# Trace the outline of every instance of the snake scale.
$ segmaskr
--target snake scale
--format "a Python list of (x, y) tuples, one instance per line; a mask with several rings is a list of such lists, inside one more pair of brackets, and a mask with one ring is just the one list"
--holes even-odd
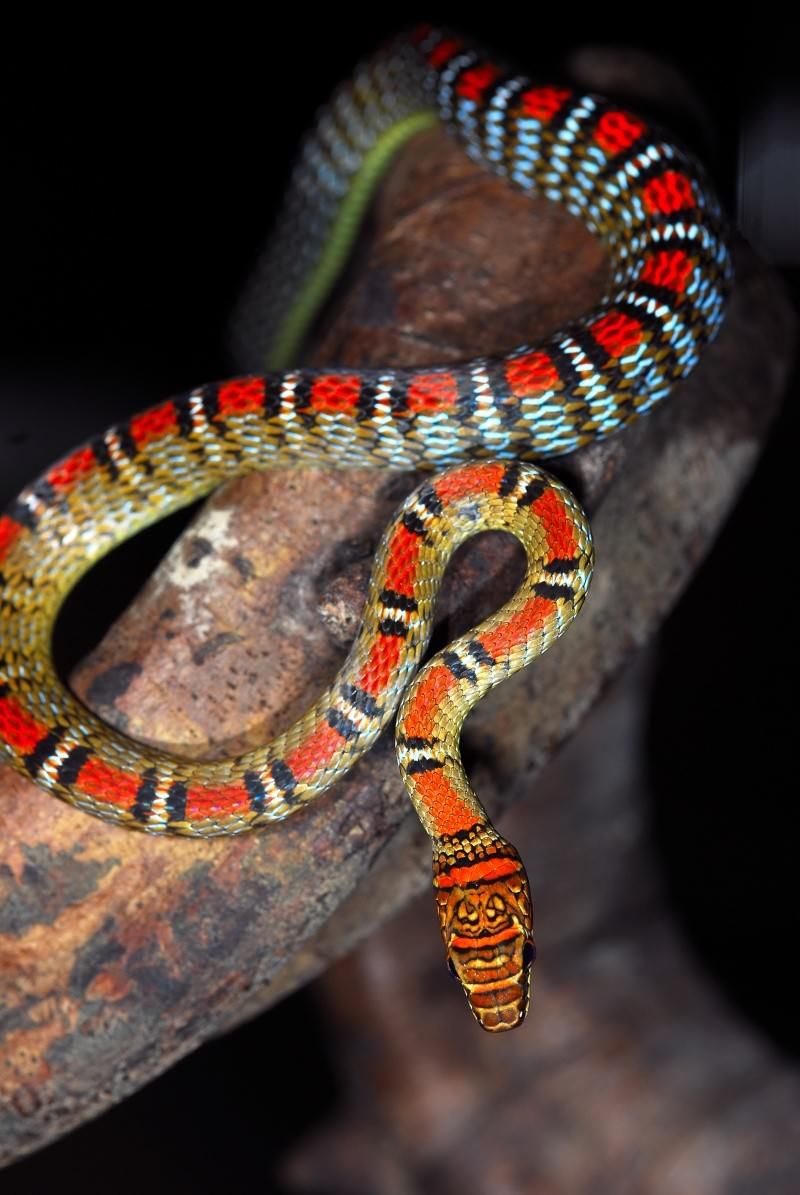
[[(456, 36), (426, 27), (390, 43), (343, 85), (304, 143), (282, 214), (238, 319), (241, 352), (257, 353), (261, 372), (194, 390), (135, 416), (74, 451), (26, 489), (0, 520), (0, 738), (13, 767), (83, 811), (152, 833), (231, 836), (285, 818), (329, 788), (371, 746), (403, 698), (396, 725), (398, 758), (405, 786), (433, 843), (434, 888), (448, 959), (478, 1022), (489, 1031), (509, 1029), (526, 1016), (534, 951), (530, 891), (518, 852), (494, 830), (470, 786), (459, 758), (463, 718), (488, 689), (538, 656), (565, 630), (582, 605), (593, 567), (590, 530), (574, 497), (531, 461), (566, 453), (626, 426), (668, 393), (694, 366), (720, 326), (732, 272), (720, 208), (699, 164), (655, 127), (609, 100), (540, 84), (506, 70)], [(237, 474), (289, 462), (433, 469), (436, 474), (410, 496), (386, 532), (377, 552), (361, 626), (349, 656), (328, 690), (298, 722), (263, 748), (222, 762), (196, 764), (131, 741), (101, 722), (77, 701), (54, 672), (49, 644), (63, 598), (92, 563), (132, 534)], [(538, 343), (454, 367), (361, 370), (290, 368), (303, 335), (345, 260), (368, 199), (397, 146), (437, 117), (448, 125), (473, 157), (520, 188), (562, 203), (605, 243), (610, 259), (608, 288), (598, 308)], [(468, 536), (493, 527), (512, 532), (524, 546), (528, 567), (521, 588), (503, 608), (434, 658), (412, 681), (430, 639), (436, 593), (450, 554)]]

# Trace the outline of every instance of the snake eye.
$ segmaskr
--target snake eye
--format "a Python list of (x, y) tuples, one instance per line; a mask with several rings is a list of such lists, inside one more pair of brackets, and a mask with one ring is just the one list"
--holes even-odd
[(452, 958), (448, 957), (447, 962), (450, 973), (453, 978), (460, 982), (456, 968)]
[(527, 940), (524, 945), (522, 955), (523, 966), (526, 968), (531, 966), (535, 960), (537, 954), (535, 945), (533, 941)]

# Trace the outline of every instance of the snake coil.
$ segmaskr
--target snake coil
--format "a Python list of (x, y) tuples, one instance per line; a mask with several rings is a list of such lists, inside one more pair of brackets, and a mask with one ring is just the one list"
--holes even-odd
[[(574, 497), (530, 460), (564, 454), (622, 428), (657, 402), (692, 369), (720, 326), (732, 271), (719, 206), (699, 164), (661, 132), (613, 102), (511, 74), (456, 37), (426, 27), (387, 46), (341, 88), (304, 145), (279, 225), (239, 313), (239, 351), (271, 370), (203, 387), (144, 411), (74, 451), (23, 492), (0, 521), (0, 737), (15, 769), (85, 812), (154, 834), (234, 835), (284, 818), (328, 789), (367, 751), (403, 699), (395, 731), (402, 779), (433, 844), (436, 900), (449, 960), (481, 1025), (492, 1032), (518, 1025), (528, 1009), (533, 948), (530, 892), (519, 854), (491, 826), (464, 773), (458, 748), (462, 720), (488, 689), (538, 656), (563, 632), (582, 606), (593, 566), (589, 527)], [(101, 722), (75, 699), (54, 671), (50, 649), (52, 627), (65, 596), (91, 564), (129, 536), (239, 473), (289, 462), (443, 470), (409, 496), (379, 546), (359, 634), (338, 676), (307, 713), (267, 746), (223, 762), (195, 763), (134, 742)], [(609, 288), (596, 309), (540, 342), (455, 367), (317, 370), (288, 368), (304, 332), (344, 261), (369, 197), (396, 147), (434, 119), (434, 110), (475, 158), (522, 189), (562, 203), (604, 241), (610, 257)], [(429, 642), (437, 589), (452, 550), (471, 534), (493, 528), (511, 531), (526, 549), (527, 572), (519, 590), (503, 608), (436, 657), (411, 682)]]

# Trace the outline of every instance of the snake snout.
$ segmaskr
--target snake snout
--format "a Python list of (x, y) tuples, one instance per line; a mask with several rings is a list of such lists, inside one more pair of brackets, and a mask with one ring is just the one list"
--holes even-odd
[(531, 987), (531, 967), (535, 957), (534, 942), (520, 930), (500, 945), (482, 943), (479, 938), (472, 947), (452, 946), (448, 954), (448, 964), (452, 974), (461, 984), (472, 1012), (481, 1027), (490, 1032), (500, 1032), (516, 1027), (524, 1020), (529, 1007)]

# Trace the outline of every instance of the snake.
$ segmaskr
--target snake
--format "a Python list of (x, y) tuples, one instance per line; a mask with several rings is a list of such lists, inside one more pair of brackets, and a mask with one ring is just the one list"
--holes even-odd
[[(394, 731), (401, 777), (432, 844), (434, 895), (448, 962), (478, 1023), (491, 1033), (519, 1026), (528, 1011), (534, 950), (531, 889), (519, 853), (492, 825), (464, 770), (459, 745), (463, 719), (488, 690), (538, 657), (567, 629), (584, 602), (593, 567), (591, 530), (576, 498), (536, 462), (574, 451), (624, 428), (666, 396), (696, 365), (721, 324), (733, 274), (722, 209), (700, 163), (665, 132), (613, 100), (531, 80), (454, 33), (425, 26), (389, 41), (341, 85), (301, 147), (282, 210), (238, 313), (238, 352), (248, 359), (242, 376), (209, 384), (138, 413), (73, 451), (23, 490), (0, 520), (0, 737), (5, 757), (17, 771), (82, 811), (152, 834), (195, 836), (236, 835), (287, 818), (329, 789), (366, 753), (399, 707)], [(91, 565), (125, 539), (236, 475), (288, 463), (429, 470), (430, 476), (404, 501), (377, 548), (362, 619), (352, 648), (331, 685), (295, 724), (264, 746), (227, 760), (200, 763), (133, 741), (84, 708), (56, 673), (51, 654), (52, 628), (66, 595)], [(299, 368), (295, 363), (307, 331), (345, 263), (369, 202), (397, 148), (438, 120), (451, 130), (470, 156), (523, 191), (560, 203), (602, 240), (609, 257), (609, 280), (595, 309), (538, 341), (455, 365), (415, 368)], [(527, 556), (524, 580), (503, 607), (425, 664), (439, 584), (454, 549), (477, 531), (510, 531)]]

